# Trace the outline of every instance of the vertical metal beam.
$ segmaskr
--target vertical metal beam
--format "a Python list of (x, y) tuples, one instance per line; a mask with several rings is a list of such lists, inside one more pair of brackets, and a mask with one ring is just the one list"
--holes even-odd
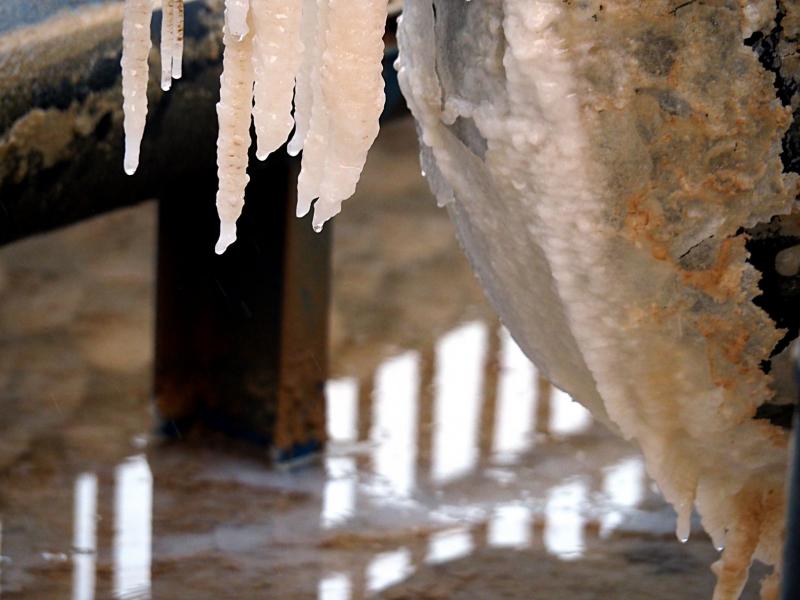
[(156, 405), (164, 434), (180, 438), (190, 432), (217, 431), (270, 448), (279, 461), (289, 461), (320, 449), (324, 440), (327, 327), (331, 229), (315, 235), (308, 218), (300, 221), (293, 216), (296, 163), (279, 152), (264, 163), (251, 158), (246, 203), (238, 225), (238, 240), (220, 257), (212, 250), (219, 230), (213, 193), (216, 186), (215, 169), (191, 181), (174, 182), (159, 204), (155, 387)]

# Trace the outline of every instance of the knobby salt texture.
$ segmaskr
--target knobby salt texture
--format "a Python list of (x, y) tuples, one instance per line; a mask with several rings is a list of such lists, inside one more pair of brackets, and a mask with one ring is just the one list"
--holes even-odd
[[(304, 216), (318, 197), (313, 224), (316, 231), (340, 210), (342, 201), (353, 195), (369, 150), (376, 137), (385, 98), (382, 79), (383, 33), (388, 11), (386, 0), (225, 0), (225, 53), (221, 98), (218, 108), (221, 129), (218, 144), (219, 187), (217, 204), (221, 220), (221, 234), (215, 250), (222, 253), (236, 238), (236, 222), (242, 209), (247, 181), (246, 168), (249, 135), (244, 122), (252, 112), (257, 138), (257, 157), (263, 161), (286, 141), (294, 125), (295, 133), (286, 150), (293, 156), (304, 150), (303, 166), (298, 183), (298, 216)], [(126, 172), (135, 172), (146, 115), (147, 62), (151, 0), (127, 0), (125, 21), (126, 49), (123, 60), (126, 122)], [(169, 91), (173, 79), (181, 78), (184, 23), (184, 0), (162, 0), (161, 89)], [(247, 55), (252, 63), (248, 72), (243, 62)], [(247, 80), (253, 88), (246, 98)]]
[(296, 79), (294, 106), (295, 131), (288, 145), (287, 150), (290, 155), (295, 156), (302, 150), (309, 130), (312, 110), (314, 100), (313, 85), (324, 48), (324, 37), (321, 33), (320, 13), (318, 0), (302, 0), (301, 42), (303, 49), (303, 54), (300, 67)]
[(262, 161), (286, 141), (294, 125), (292, 114), (292, 103), (295, 80), (303, 55), (303, 47), (300, 39), (302, 4), (296, 0), (252, 0), (252, 19), (254, 34), (254, 53), (253, 57), (255, 77), (254, 102), (253, 115), (257, 140), (257, 157)]
[(324, 41), (318, 42), (317, 54), (322, 58), (317, 68), (312, 68), (310, 79), (312, 102), (309, 129), (304, 141), (303, 168), (299, 178), (297, 214), (302, 217), (310, 210), (313, 200), (317, 198), (313, 223), (315, 229), (320, 230), (325, 222), (340, 211), (342, 202), (353, 194), (366, 160), (367, 153), (378, 133), (379, 121), (385, 100), (382, 76), (383, 36), (388, 4), (383, 0), (320, 0), (317, 20), (319, 31), (324, 33)]
[(329, 219), (340, 212), (342, 202), (353, 195), (366, 161), (366, 156), (378, 133), (380, 116), (385, 103), (384, 84), (382, 77), (382, 61), (384, 50), (383, 36), (388, 8), (386, 0), (330, 0), (326, 46), (321, 75), (321, 88), (329, 118), (327, 130), (327, 145), (318, 201), (315, 206), (313, 225), (317, 230)]
[(131, 176), (138, 169), (140, 148), (146, 122), (147, 108), (148, 58), (151, 46), (150, 32), (153, 4), (153, 0), (126, 0), (124, 10), (123, 33), (123, 50), (121, 62), (125, 141), (124, 171)]
[(182, 65), (184, 22), (184, 0), (162, 0), (162, 21), (160, 50), (161, 54), (161, 84), (162, 90), (167, 91), (171, 88), (172, 80), (182, 77)]
[(791, 212), (798, 186), (796, 176), (782, 174), (781, 139), (789, 124), (789, 112), (776, 100), (772, 77), (743, 43), (742, 32), (772, 20), (763, 2), (728, 3), (723, 7), (691, 2), (673, 14), (674, 2), (621, 0), (598, 9), (595, 3), (565, 3), (560, 0), (485, 0), (480, 3), (455, 3), (444, 0), (406, 0), (400, 34), (400, 83), (421, 131), (423, 167), (442, 203), (447, 204), (465, 248), (487, 292), (515, 339), (549, 378), (642, 448), (650, 474), (679, 513), (678, 536), (688, 538), (691, 509), (696, 506), (716, 546), (726, 548), (714, 569), (718, 579), (714, 600), (738, 599), (754, 557), (776, 568), (762, 589), (763, 597), (775, 597), (781, 557), (787, 433), (766, 421), (752, 418), (764, 402), (783, 402), (761, 365), (783, 334), (756, 304), (759, 274), (748, 264), (743, 229)]
[[(253, 57), (253, 35), (249, 32), (242, 38), (228, 29), (227, 20), (223, 40), (224, 45), (223, 72), (221, 79), (220, 100), (217, 106), (219, 133), (217, 145), (218, 153), (217, 159), (219, 184), (216, 201), (220, 222), (220, 236), (215, 249), (219, 255), (236, 239), (236, 224), (244, 204), (244, 192), (249, 179), (247, 173), (254, 80)], [(238, 8), (237, 0), (228, 1)], [(226, 18), (229, 13), (226, 5)]]

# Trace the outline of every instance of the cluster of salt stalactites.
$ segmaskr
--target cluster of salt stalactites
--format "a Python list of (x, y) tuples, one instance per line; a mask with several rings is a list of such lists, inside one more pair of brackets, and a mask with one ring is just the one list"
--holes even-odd
[[(226, 0), (224, 42), (225, 48), (218, 115), (219, 119), (218, 160), (219, 186), (217, 204), (221, 225), (216, 251), (221, 254), (236, 238), (236, 223), (244, 206), (251, 117), (257, 134), (257, 157), (262, 161), (285, 142), (294, 127), (295, 132), (288, 149), (293, 156), (304, 150), (298, 189), (297, 216), (307, 215), (315, 199), (313, 225), (316, 230), (340, 211), (342, 202), (354, 193), (369, 150), (376, 137), (384, 101), (382, 73), (383, 35), (388, 7), (387, 0)], [(136, 171), (147, 109), (147, 57), (149, 52), (152, 0), (126, 0), (122, 62), (126, 143), (125, 170), (130, 174)], [(162, 89), (169, 89), (172, 78), (180, 78), (183, 41), (183, 0), (163, 0), (162, 54)]]

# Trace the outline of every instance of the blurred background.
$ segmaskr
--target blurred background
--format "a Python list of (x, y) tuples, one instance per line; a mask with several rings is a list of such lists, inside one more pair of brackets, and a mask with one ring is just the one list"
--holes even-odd
[[(152, 188), (138, 182), (119, 184), (102, 160), (119, 161), (119, 114), (102, 90), (116, 84), (99, 76), (118, 68), (117, 25), (95, 26), (100, 13), (70, 13), (94, 32), (85, 46), (109, 43), (87, 70), (95, 84), (80, 95), (81, 75), (65, 75), (62, 93), (77, 99), (60, 104), (20, 68), (19, 32), (74, 2), (0, 3), (0, 93), (0, 219), (6, 244), (0, 248), (0, 599), (180, 599), (261, 598), (343, 600), (368, 598), (477, 599), (710, 598), (714, 579), (708, 568), (717, 554), (695, 521), (692, 539), (683, 545), (674, 538), (675, 516), (648, 478), (638, 451), (594, 423), (586, 411), (539, 376), (489, 308), (457, 243), (446, 212), (437, 207), (420, 173), (415, 127), (407, 115), (384, 125), (358, 190), (331, 227), (332, 258), (325, 397), (328, 446), (315, 460), (275, 467), (259, 447), (209, 436), (157, 436), (153, 399), (158, 208), (155, 201), (133, 202)], [(52, 167), (87, 148), (101, 148), (80, 164), (110, 190), (107, 206), (132, 205), (89, 219), (91, 211), (35, 202), (84, 172)], [(187, 45), (187, 81), (176, 84), (174, 105), (180, 108), (193, 89), (211, 112), (218, 47), (204, 28), (194, 28), (197, 43)], [(161, 159), (182, 160), (171, 149), (154, 150), (176, 122), (166, 99), (158, 101), (151, 138), (152, 173)], [(46, 214), (54, 217), (42, 230), (79, 219), (79, 223), (38, 235), (26, 224)], [(58, 119), (68, 119), (71, 140), (59, 143)], [(20, 128), (18, 117), (35, 105), (43, 112)], [(117, 23), (120, 3), (108, 2), (104, 16)], [(752, 578), (744, 598), (755, 598), (758, 576)], [(31, 90), (27, 100), (10, 92), (12, 85)], [(195, 213), (185, 207), (185, 227), (193, 227)], [(188, 205), (214, 199), (186, 194)], [(216, 23), (208, 11), (196, 23)]]

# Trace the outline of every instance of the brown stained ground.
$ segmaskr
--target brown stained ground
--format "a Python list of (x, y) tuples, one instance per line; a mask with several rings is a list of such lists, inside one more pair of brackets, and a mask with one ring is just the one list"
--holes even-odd
[[(343, 421), (330, 424), (334, 440), (325, 461), (291, 472), (271, 470), (257, 454), (219, 446), (164, 445), (151, 436), (150, 394), (155, 206), (148, 204), (4, 248), (0, 259), (0, 600), (42, 600), (95, 598), (222, 599), (230, 598), (339, 599), (372, 597), (438, 599), (709, 599), (714, 581), (708, 567), (717, 555), (695, 522), (693, 539), (683, 546), (674, 539), (674, 515), (653, 489), (634, 450), (588, 420), (584, 412), (542, 383), (502, 336), (458, 248), (445, 212), (436, 208), (419, 174), (413, 125), (405, 121), (384, 128), (358, 193), (336, 220), (330, 405)], [(96, 523), (96, 552), (75, 552), (74, 537), (79, 523)], [(96, 512), (76, 491), (89, 480), (97, 481)], [(755, 598), (756, 576), (743, 597)]]

